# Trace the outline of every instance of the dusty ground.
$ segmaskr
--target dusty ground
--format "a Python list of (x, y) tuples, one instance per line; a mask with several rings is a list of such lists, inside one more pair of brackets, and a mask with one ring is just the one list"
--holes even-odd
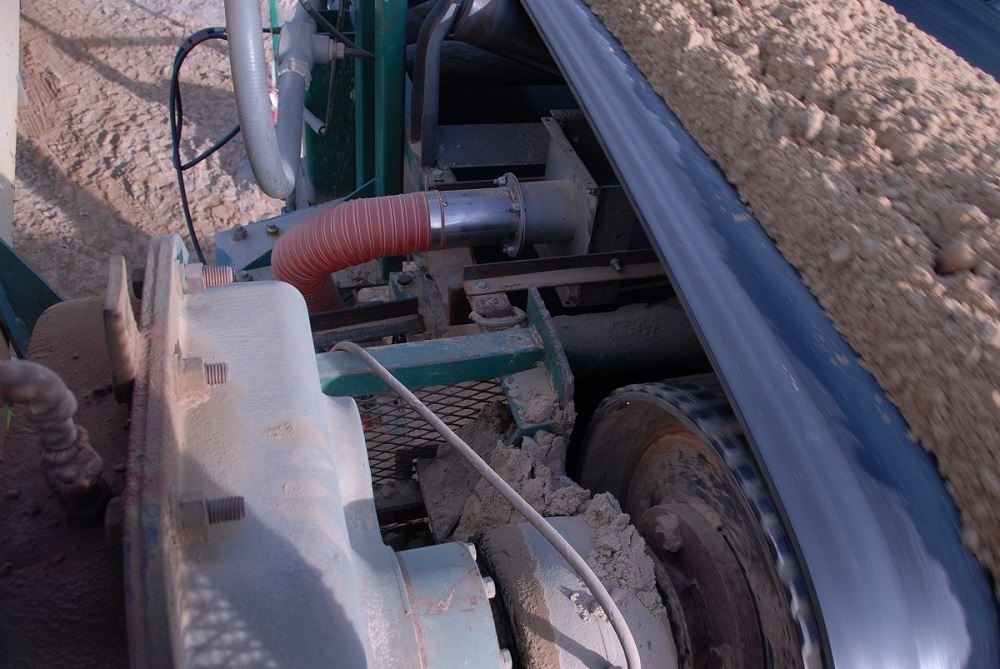
[[(143, 264), (148, 238), (170, 232), (186, 234), (170, 154), (167, 97), (172, 61), (182, 39), (200, 28), (225, 24), (222, 0), (127, 0), (123, 2), (85, 0), (59, 5), (38, 0), (21, 0), (21, 72), (28, 103), (19, 109), (14, 232), (14, 248), (66, 298), (97, 294), (104, 288), (109, 254), (124, 254), (132, 267)], [(242, 142), (237, 138), (218, 154), (186, 174), (193, 215), (206, 253), (211, 247), (211, 231), (275, 214), (281, 203), (265, 197), (253, 183), (243, 155)], [(198, 47), (185, 63), (182, 80), (186, 129), (182, 155), (192, 158), (237, 123), (223, 42), (214, 42)]]
[(707, 153), (718, 162), (770, 234), (907, 419), (915, 437), (934, 454), (964, 517), (964, 539), (1000, 584), (1000, 130), (1000, 84), (970, 66), (879, 1), (855, 0), (831, 3), (812, 0), (648, 0), (625, 7), (615, 0), (588, 0)]

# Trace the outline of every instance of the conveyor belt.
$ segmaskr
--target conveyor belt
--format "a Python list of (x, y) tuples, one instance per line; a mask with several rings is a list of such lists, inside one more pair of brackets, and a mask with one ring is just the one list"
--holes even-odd
[(714, 164), (702, 152), (604, 27), (579, 0), (522, 0), (579, 101), (643, 221), (731, 399), (795, 540), (821, 613), (829, 657), (839, 667), (1000, 666), (997, 613), (988, 578), (960, 542), (958, 514), (930, 458), (906, 436), (905, 423), (841, 337)]

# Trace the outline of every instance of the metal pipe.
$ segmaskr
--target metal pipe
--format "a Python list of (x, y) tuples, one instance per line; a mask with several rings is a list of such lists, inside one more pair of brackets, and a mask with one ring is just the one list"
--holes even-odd
[(300, 157), (304, 95), (313, 59), (312, 36), (315, 32), (315, 25), (303, 9), (297, 8), (293, 19), (283, 26), (279, 51), (278, 87), (280, 105), (277, 133), (271, 121), (271, 108), (267, 90), (266, 65), (261, 37), (263, 31), (258, 4), (239, 0), (224, 0), (231, 67), (241, 132), (254, 176), (263, 191), (269, 196), (284, 199), (294, 191)]
[(87, 431), (73, 422), (78, 405), (75, 397), (56, 373), (43, 365), (23, 360), (0, 361), (0, 404), (20, 404), (26, 408), (25, 418), (39, 426), (42, 451), (43, 473), (48, 483), (65, 503), (76, 500), (90, 492), (102, 483), (103, 461), (90, 445)]

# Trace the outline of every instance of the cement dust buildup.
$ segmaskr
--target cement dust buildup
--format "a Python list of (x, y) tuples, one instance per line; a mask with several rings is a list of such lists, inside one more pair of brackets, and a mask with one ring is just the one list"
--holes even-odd
[(906, 21), (890, 7), (874, 0), (846, 0), (834, 3), (811, 0), (649, 0), (633, 3), (587, 0), (704, 150), (717, 162), (848, 341), (909, 422), (913, 437), (934, 455), (963, 516), (965, 541), (1000, 584), (1000, 209), (1000, 85)]
[[(581, 487), (565, 474), (566, 445), (564, 438), (539, 431), (533, 438), (523, 437), (520, 448), (504, 447), (500, 440), (494, 440), (494, 448), (485, 456), (491, 467), (543, 516), (582, 516), (594, 532), (595, 547), (585, 558), (619, 606), (627, 606), (633, 595), (651, 614), (658, 615), (665, 611), (656, 586), (653, 561), (646, 551), (646, 544), (612, 495), (608, 493), (598, 494), (591, 499), (589, 491)], [(468, 498), (453, 536), (454, 540), (464, 541), (497, 528), (522, 522), (524, 518), (486, 481), (479, 479)]]

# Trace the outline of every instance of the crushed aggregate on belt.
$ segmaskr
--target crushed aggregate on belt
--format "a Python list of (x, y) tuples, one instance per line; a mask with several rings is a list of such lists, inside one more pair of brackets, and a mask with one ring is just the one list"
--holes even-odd
[(586, 0), (701, 146), (720, 166), (772, 238), (909, 423), (912, 436), (933, 454), (962, 514), (964, 542), (1000, 583), (1000, 190), (1000, 86), (991, 76), (973, 67), (879, 1), (653, 0), (625, 4), (614, 0)]

